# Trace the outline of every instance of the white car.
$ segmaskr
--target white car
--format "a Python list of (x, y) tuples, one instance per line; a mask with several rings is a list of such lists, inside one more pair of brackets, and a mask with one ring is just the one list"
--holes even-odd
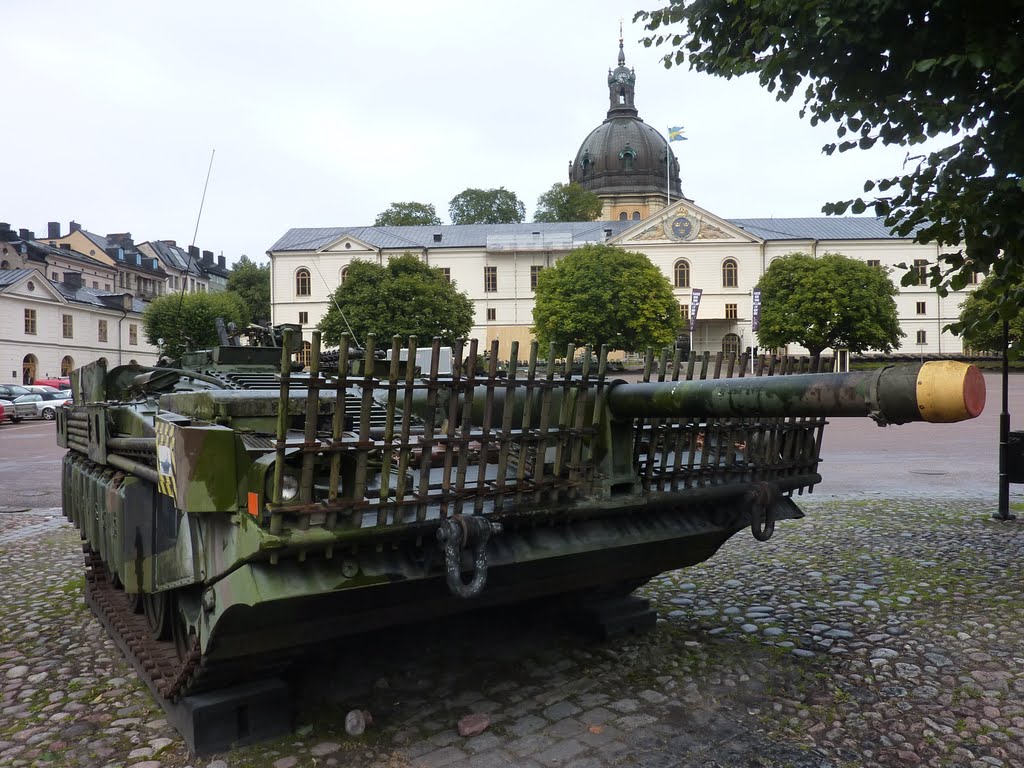
[(58, 393), (30, 393), (19, 397), (14, 401), (15, 407), (30, 404), (34, 409), (33, 415), (48, 420), (55, 420), (57, 408), (71, 402), (72, 398), (64, 396)]

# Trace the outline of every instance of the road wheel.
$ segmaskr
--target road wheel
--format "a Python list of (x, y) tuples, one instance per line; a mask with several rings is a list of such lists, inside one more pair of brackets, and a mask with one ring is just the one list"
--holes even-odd
[(22, 421), (22, 417), (13, 417), (12, 415), (11, 419), (12, 423), (16, 424), (21, 422)]
[(143, 593), (143, 609), (151, 635), (154, 640), (165, 640), (170, 639), (173, 619), (173, 595), (168, 591), (154, 593)]
[(53, 420), (55, 417), (55, 410), (51, 408), (47, 408), (43, 410), (42, 415), (43, 419), (48, 420)]

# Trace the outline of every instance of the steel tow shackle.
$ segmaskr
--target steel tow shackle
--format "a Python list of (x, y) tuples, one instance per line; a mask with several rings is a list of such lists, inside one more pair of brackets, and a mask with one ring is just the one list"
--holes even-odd
[[(437, 531), (437, 537), (444, 551), (446, 578), (449, 589), (453, 595), (463, 598), (471, 598), (481, 594), (486, 582), (488, 566), (486, 548), (487, 542), (491, 535), (501, 533), (502, 527), (500, 523), (491, 522), (481, 516), (454, 515), (441, 524)], [(474, 548), (474, 565), (473, 576), (469, 584), (463, 581), (461, 570), (461, 553), (471, 544)]]
[(777, 487), (770, 483), (760, 482), (754, 484), (746, 495), (746, 499), (750, 504), (751, 526), (751, 533), (756, 540), (766, 543), (772, 536), (775, 529), (775, 521), (774, 501), (778, 493)]

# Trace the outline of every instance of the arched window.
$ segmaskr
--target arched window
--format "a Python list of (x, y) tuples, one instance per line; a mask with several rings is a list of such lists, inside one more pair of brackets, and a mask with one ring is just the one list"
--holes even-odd
[(303, 341), (301, 349), (297, 354), (297, 361), (305, 368), (309, 368), (311, 357), (311, 343)]
[(733, 259), (727, 259), (723, 262), (722, 269), (722, 281), (723, 287), (738, 287), (738, 269), (737, 262)]
[(60, 371), (61, 377), (67, 377), (74, 368), (74, 360), (69, 356), (64, 356), (61, 362)]
[(627, 144), (619, 154), (622, 169), (628, 171), (634, 169), (634, 161), (636, 157), (636, 151)]
[(296, 296), (310, 296), (311, 292), (311, 280), (309, 270), (305, 268), (300, 268), (296, 273)]
[(676, 288), (690, 288), (690, 265), (685, 259), (681, 259), (675, 262), (674, 269), (674, 284)]
[(341, 268), (340, 275), (340, 284), (342, 285), (346, 282), (348, 274), (348, 266)]
[(738, 335), (733, 333), (729, 333), (724, 336), (722, 342), (722, 349), (723, 353), (729, 353), (738, 354), (739, 352), (740, 339)]
[(619, 214), (619, 220), (622, 221), (627, 221), (628, 219), (628, 214), (624, 211)]
[(632, 214), (632, 220), (637, 221), (641, 220), (641, 215), (639, 211), (634, 211)]
[(6, 270), (10, 268), (9, 263), (7, 260), (2, 260), (4, 261), (0, 261), (0, 269)]

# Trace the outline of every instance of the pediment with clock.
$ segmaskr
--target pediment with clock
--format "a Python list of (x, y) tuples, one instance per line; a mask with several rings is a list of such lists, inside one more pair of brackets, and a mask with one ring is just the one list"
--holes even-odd
[(740, 243), (760, 243), (760, 239), (725, 220), (718, 217), (686, 200), (680, 200), (621, 233), (611, 241), (617, 245), (627, 246), (632, 242), (650, 243), (654, 242), (669, 243), (706, 242), (710, 241)]

